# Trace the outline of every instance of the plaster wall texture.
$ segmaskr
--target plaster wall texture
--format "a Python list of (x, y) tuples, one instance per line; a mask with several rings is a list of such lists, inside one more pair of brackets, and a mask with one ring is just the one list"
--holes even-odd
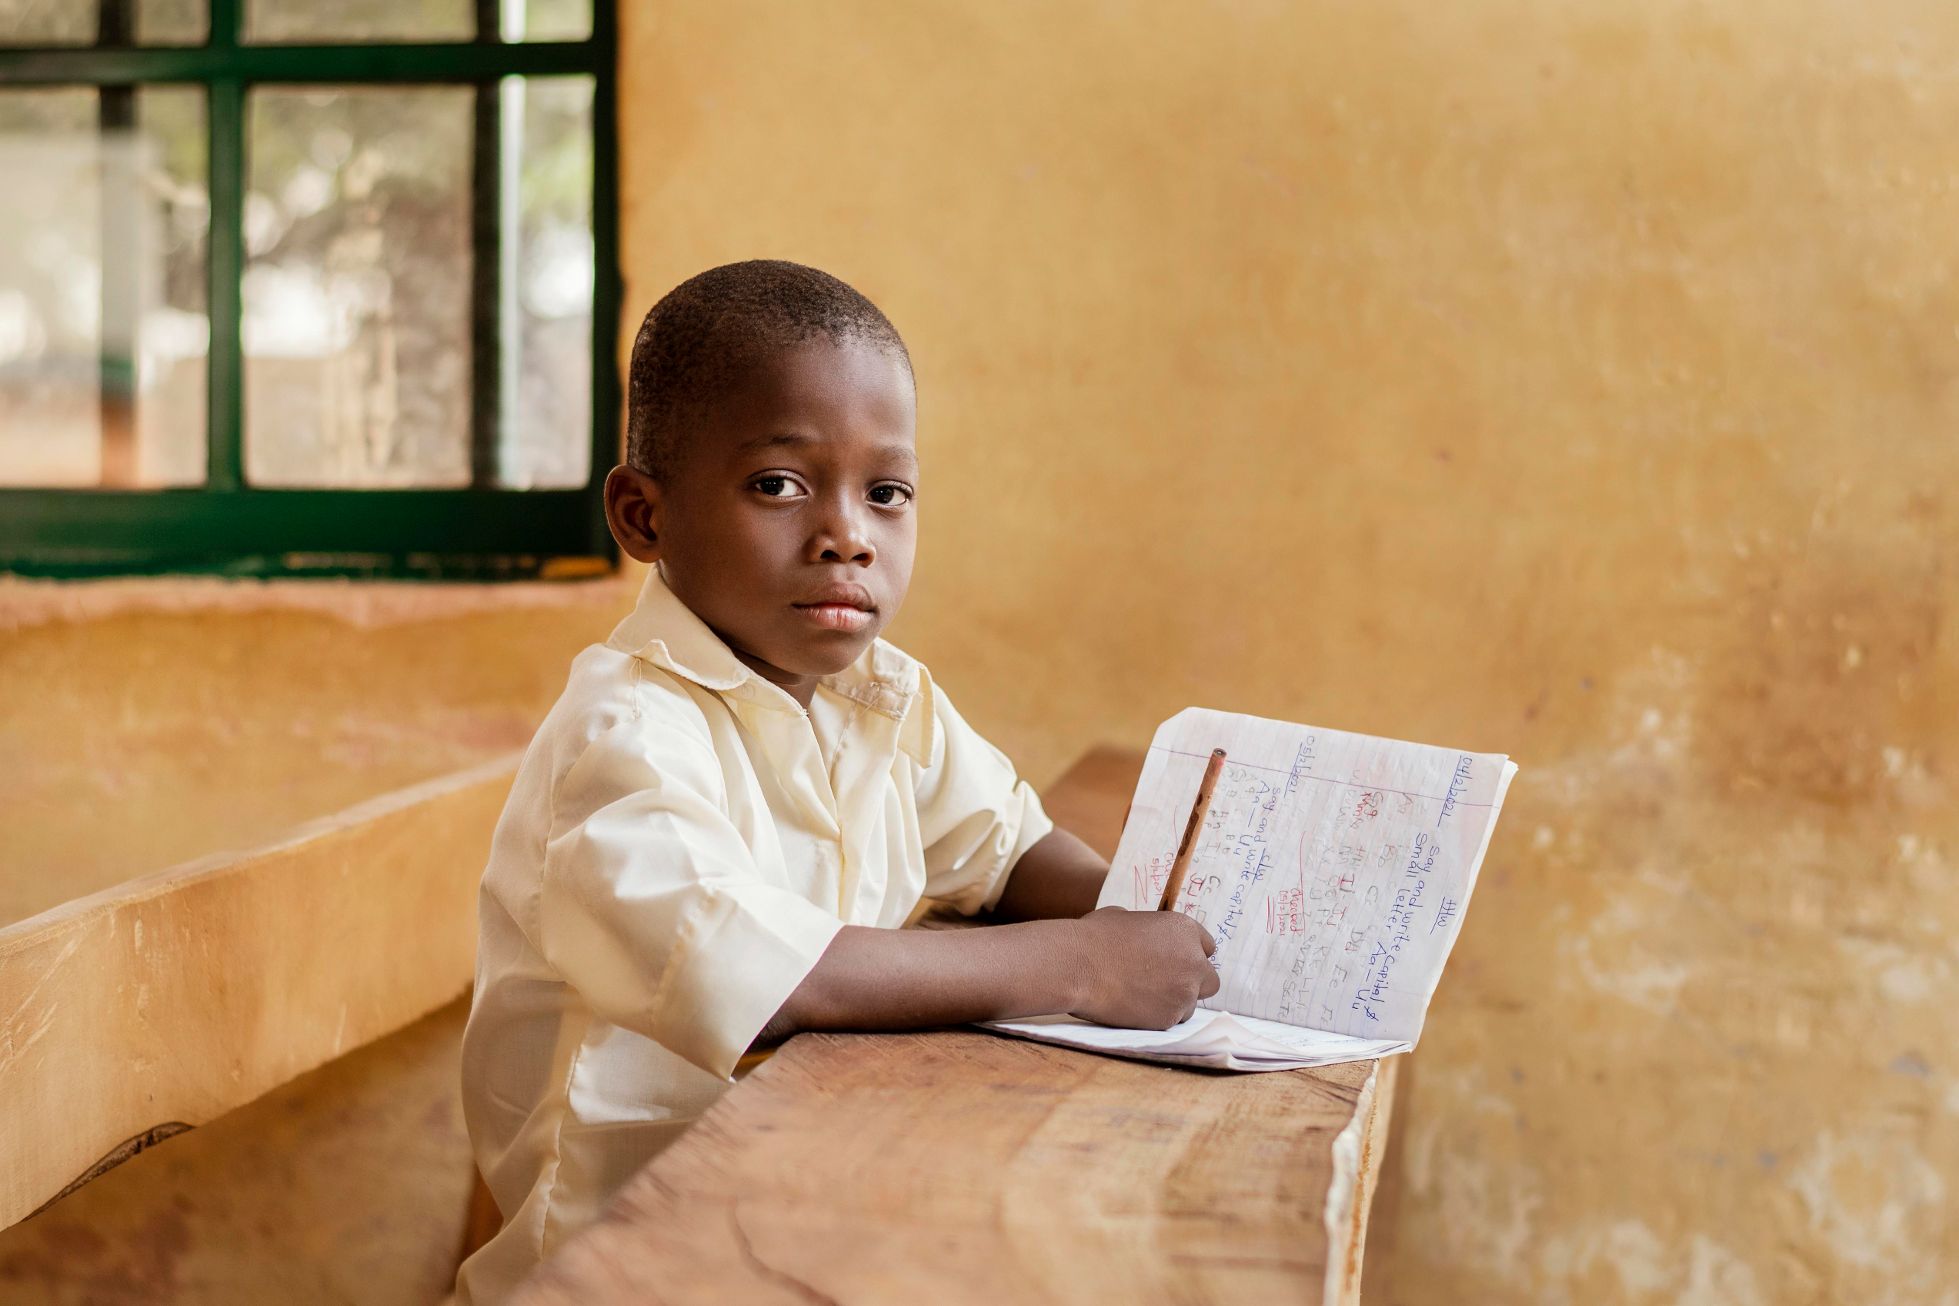
[[(870, 292), (908, 335), (921, 381), (923, 555), (910, 602), (889, 633), (929, 662), (969, 715), (1042, 783), (1093, 741), (1145, 742), (1154, 723), (1190, 702), (1513, 754), (1523, 768), (1405, 1090), (1369, 1258), (1369, 1301), (1953, 1303), (1959, 1276), (1959, 882), (1952, 796), (1959, 648), (1950, 614), (1959, 564), (1959, 289), (1957, 10), (1924, 2), (1484, 4), (848, 3), (728, 2), (620, 6), (624, 236), (631, 311), (708, 264), (766, 254), (823, 265)], [(480, 607), (428, 592), (400, 600), (146, 586), (1, 596), (0, 675), (1, 921), (521, 745), (581, 645), (604, 634), (631, 597), (618, 582)], [(135, 1166), (104, 1178), (101, 1202), (174, 1201)]]
[(865, 289), (907, 334), (921, 385), (922, 552), (911, 599), (891, 631), (1037, 779), (1097, 739), (1144, 742), (1155, 722), (1190, 702), (1512, 754), (1523, 766), (1412, 1074), (1372, 1263), (1374, 1299), (1412, 1303), (1959, 1302), (1959, 879), (1952, 793), (1959, 658), (1950, 607), (1959, 569), (1959, 154), (1959, 9), (1929, 2), (1322, 4), (852, 2), (813, 7), (742, 1), (623, 8), (624, 249), (633, 311), (705, 265), (766, 254), (818, 264)]

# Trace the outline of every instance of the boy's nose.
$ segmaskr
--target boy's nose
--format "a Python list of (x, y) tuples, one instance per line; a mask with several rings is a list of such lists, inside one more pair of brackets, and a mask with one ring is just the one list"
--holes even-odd
[(811, 540), (812, 552), (818, 561), (869, 564), (875, 560), (876, 551), (866, 524), (859, 516), (844, 508), (839, 508), (828, 514)]

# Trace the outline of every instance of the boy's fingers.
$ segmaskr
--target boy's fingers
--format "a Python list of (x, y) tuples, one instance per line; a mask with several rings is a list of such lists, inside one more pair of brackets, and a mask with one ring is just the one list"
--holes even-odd
[(1213, 970), (1207, 976), (1200, 987), (1200, 998), (1207, 998), (1216, 994), (1221, 986), (1221, 977)]
[(1204, 950), (1206, 956), (1214, 955), (1216, 948), (1215, 940), (1209, 931), (1200, 925), (1199, 928)]

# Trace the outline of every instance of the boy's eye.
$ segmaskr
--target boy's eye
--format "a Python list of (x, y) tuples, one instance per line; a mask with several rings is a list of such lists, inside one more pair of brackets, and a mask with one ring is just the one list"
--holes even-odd
[(756, 479), (751, 483), (752, 487), (768, 497), (784, 498), (793, 496), (797, 489), (796, 483), (788, 476), (780, 475), (768, 475)]
[(874, 486), (870, 492), (872, 501), (882, 506), (897, 506), (911, 501), (914, 493), (909, 487), (899, 483), (887, 482)]

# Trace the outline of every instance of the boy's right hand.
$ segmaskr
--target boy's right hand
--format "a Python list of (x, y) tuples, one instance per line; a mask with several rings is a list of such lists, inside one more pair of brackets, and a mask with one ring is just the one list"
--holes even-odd
[(1078, 919), (1084, 969), (1080, 1001), (1069, 1014), (1105, 1025), (1141, 1029), (1166, 1029), (1190, 1017), (1199, 1000), (1217, 993), (1221, 981), (1208, 960), (1216, 945), (1208, 931), (1189, 917), (1174, 911), (1133, 911), (1106, 906)]

